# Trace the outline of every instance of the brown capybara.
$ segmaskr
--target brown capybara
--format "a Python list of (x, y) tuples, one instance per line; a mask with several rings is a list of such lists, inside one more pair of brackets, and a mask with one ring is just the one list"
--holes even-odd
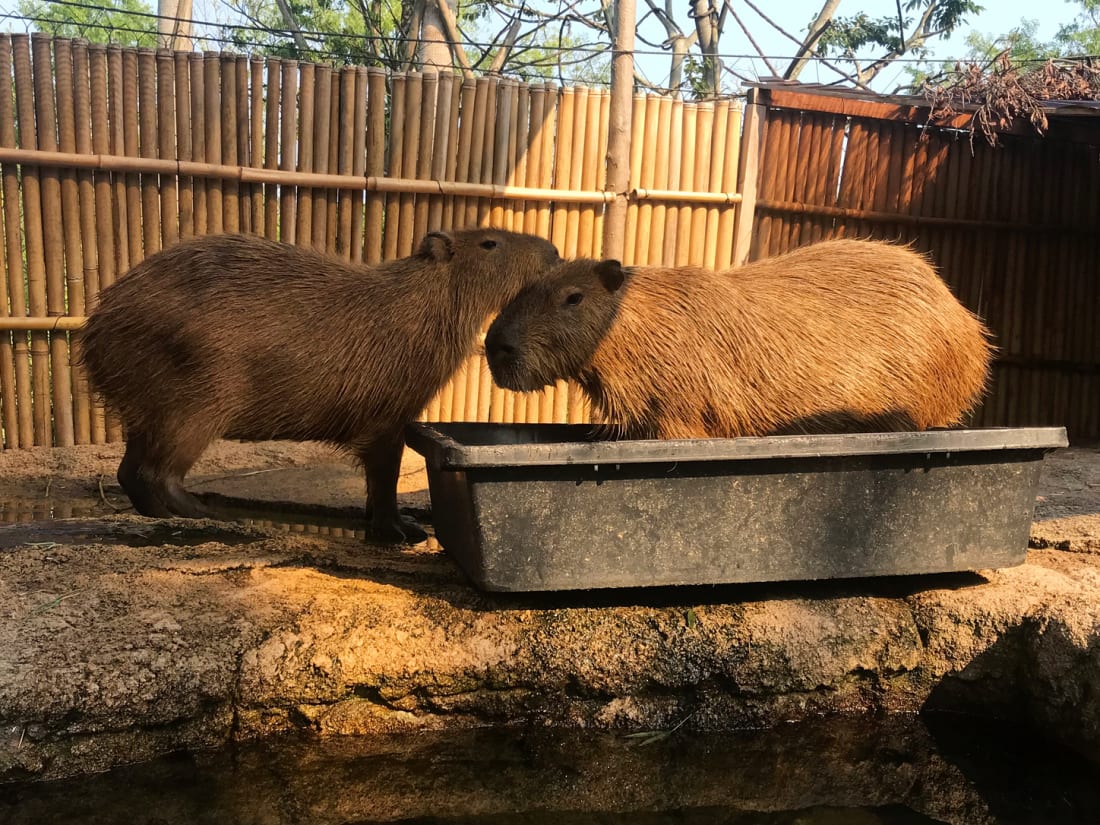
[(186, 241), (150, 256), (103, 292), (83, 331), (83, 360), (93, 387), (122, 420), (128, 445), (117, 478), (138, 512), (150, 516), (202, 517), (210, 512), (182, 487), (183, 478), (206, 447), (218, 437), (242, 440), (314, 440), (336, 444), (356, 455), (364, 465), (371, 536), (388, 541), (420, 541), (427, 534), (398, 513), (396, 494), (405, 425), (415, 418), (476, 345), (480, 325), (531, 281), (561, 260), (555, 247), (543, 238), (493, 229), (428, 233), (413, 256), (370, 267), (248, 235), (215, 235)]
[(992, 350), (984, 324), (959, 303), (925, 258), (904, 246), (846, 239), (823, 242), (722, 273), (695, 268), (621, 267), (618, 261), (578, 260), (564, 263), (524, 290), (495, 318), (486, 338), (486, 352), (495, 383), (511, 390), (533, 391), (560, 379), (576, 379), (610, 427), (630, 438), (738, 437), (770, 434), (923, 429), (957, 424), (985, 393)]

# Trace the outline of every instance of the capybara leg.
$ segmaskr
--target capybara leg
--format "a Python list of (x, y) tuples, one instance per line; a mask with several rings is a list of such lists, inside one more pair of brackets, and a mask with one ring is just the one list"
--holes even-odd
[(400, 464), (404, 446), (404, 440), (400, 433), (385, 437), (359, 454), (365, 469), (367, 492), (367, 511), (369, 515), (368, 534), (375, 540), (387, 543), (414, 544), (424, 541), (428, 534), (413, 521), (400, 515), (397, 503), (397, 485), (400, 472)]
[(177, 428), (170, 442), (172, 446), (170, 457), (166, 461), (167, 472), (164, 483), (165, 502), (169, 510), (176, 516), (188, 518), (209, 518), (214, 516), (213, 511), (194, 495), (183, 488), (183, 479), (216, 435), (216, 428), (210, 420), (201, 421), (194, 417), (186, 418), (184, 427)]
[(142, 515), (159, 518), (170, 517), (171, 513), (165, 502), (164, 485), (160, 468), (151, 463), (146, 438), (141, 434), (132, 432), (127, 435), (126, 449), (117, 473), (117, 478), (124, 491), (132, 503), (136, 512)]

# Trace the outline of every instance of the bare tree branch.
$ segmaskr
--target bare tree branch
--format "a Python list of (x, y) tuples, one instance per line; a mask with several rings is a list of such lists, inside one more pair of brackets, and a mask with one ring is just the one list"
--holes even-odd
[(287, 0), (276, 0), (280, 13), (298, 48), (303, 52), (307, 51), (309, 47), (299, 27)]
[[(724, 4), (725, 8), (731, 13), (735, 21), (742, 30), (765, 64), (774, 76), (779, 76), (779, 73), (753, 37), (750, 31), (733, 9), (730, 0), (725, 0)], [(739, 77), (736, 73), (732, 73)]]
[(827, 0), (810, 26), (806, 37), (800, 44), (799, 50), (784, 74), (784, 78), (793, 80), (797, 78), (808, 62), (807, 56), (814, 53), (817, 42), (831, 24), (840, 0)]

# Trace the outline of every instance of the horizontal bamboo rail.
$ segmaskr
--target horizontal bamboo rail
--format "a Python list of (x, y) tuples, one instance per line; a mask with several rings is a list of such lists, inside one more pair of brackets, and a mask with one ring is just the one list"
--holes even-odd
[(931, 227), (935, 226), (980, 229), (1011, 232), (1093, 234), (1095, 228), (1068, 225), (1005, 221), (996, 221), (887, 212), (769, 199), (758, 199), (755, 205), (757, 211), (779, 212), (787, 214), (841, 218), (871, 222)]
[(530, 200), (547, 200), (581, 203), (606, 203), (614, 200), (616, 193), (607, 191), (563, 190), (466, 182), (302, 172), (190, 161), (98, 154), (84, 154), (0, 147), (0, 163), (147, 174), (164, 174), (250, 183), (277, 184), (321, 188), (417, 194), (465, 196), (499, 199)]
[(81, 329), (86, 321), (86, 317), (80, 316), (19, 317), (0, 317), (0, 331), (75, 331)]
[(630, 191), (629, 198), (639, 200), (671, 200), (683, 202), (732, 205), (742, 203), (742, 194), (735, 192), (709, 192), (637, 188)]

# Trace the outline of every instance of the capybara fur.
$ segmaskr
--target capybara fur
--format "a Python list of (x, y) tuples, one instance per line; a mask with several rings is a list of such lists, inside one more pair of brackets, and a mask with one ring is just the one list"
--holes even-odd
[(385, 541), (421, 541), (427, 534), (398, 513), (396, 490), (405, 429), (475, 347), (481, 325), (533, 279), (562, 260), (549, 241), (530, 235), (483, 228), (427, 233), (414, 255), (375, 266), (359, 265), (307, 249), (246, 235), (214, 235), (185, 241), (150, 256), (103, 292), (83, 331), (83, 361), (93, 387), (122, 420), (127, 443), (117, 478), (138, 512), (150, 516), (202, 517), (211, 511), (182, 487), (183, 477), (215, 438), (312, 440), (336, 444), (357, 456), (365, 467), (370, 534)]
[(987, 329), (977, 317), (961, 305), (925, 258), (907, 247), (879, 242), (843, 239), (823, 242), (721, 273), (697, 268), (623, 267), (616, 261), (582, 259), (564, 263), (524, 290), (495, 318), (486, 338), (486, 352), (495, 383), (510, 390), (533, 391), (560, 379), (576, 379), (610, 428), (629, 438), (694, 438), (806, 433), (926, 429), (957, 425), (981, 398), (987, 385), (992, 350)]

